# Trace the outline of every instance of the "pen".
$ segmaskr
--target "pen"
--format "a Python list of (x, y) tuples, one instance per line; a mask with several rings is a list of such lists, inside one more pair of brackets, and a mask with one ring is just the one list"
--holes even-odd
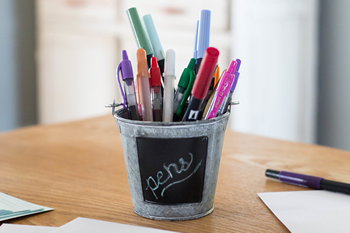
[(145, 27), (151, 43), (153, 50), (154, 55), (157, 59), (159, 68), (160, 70), (160, 74), (163, 75), (164, 70), (164, 66), (165, 56), (163, 48), (158, 35), (157, 30), (155, 26), (154, 22), (151, 15), (150, 14), (146, 14), (148, 15), (143, 16), (143, 19)]
[(174, 103), (174, 114), (176, 114), (178, 108), (183, 97), (190, 80), (190, 76), (195, 74), (194, 73), (193, 69), (195, 64), (196, 59), (192, 58), (189, 63), (187, 67), (187, 68), (184, 69), (182, 73), (178, 83), (178, 87), (175, 94)]
[(233, 83), (230, 89), (230, 91), (225, 97), (223, 102), (217, 115), (221, 115), (226, 112), (227, 112), (228, 106), (230, 105), (232, 98), (233, 93), (236, 87), (239, 77), (240, 73), (238, 72), (241, 64), (241, 60), (240, 59), (236, 59), (237, 64), (236, 69), (234, 73), (235, 78), (234, 79)]
[(177, 118), (181, 119), (185, 105), (186, 104), (189, 97), (191, 93), (194, 81), (195, 81), (195, 76), (193, 69), (190, 76), (189, 82), (187, 86), (182, 99), (177, 110), (176, 114)]
[(131, 62), (128, 58), (128, 56), (126, 50), (122, 50), (122, 62), (118, 65), (117, 72), (117, 77), (119, 84), (120, 88), (122, 87), (121, 86), (119, 78), (119, 72), (121, 72), (122, 78), (124, 82), (124, 87), (126, 98), (124, 96), (122, 88), (121, 91), (124, 99), (124, 109), (125, 107), (125, 101), (127, 102), (128, 108), (128, 114), (130, 119), (135, 120), (139, 120), (139, 116), (137, 106), (133, 76), (133, 72), (131, 64)]
[(224, 97), (227, 95), (234, 80), (234, 72), (236, 68), (237, 63), (236, 61), (232, 61), (229, 66), (227, 71), (224, 72), (216, 88), (214, 96), (212, 102), (211, 102), (208, 110), (207, 113), (204, 118), (205, 120), (210, 119), (215, 117), (217, 112), (218, 111), (220, 106), (223, 101)]
[(141, 48), (137, 50), (137, 68), (138, 72), (137, 76), (138, 80), (140, 95), (140, 102), (142, 110), (143, 121), (152, 121), (153, 119), (151, 105), (150, 87), (148, 70), (147, 66), (146, 53), (144, 49)]
[[(202, 10), (201, 13), (200, 17), (199, 30), (197, 54), (197, 59), (196, 74), (197, 74), (201, 64), (202, 59), (206, 50), (209, 46), (210, 32), (210, 25), (211, 11), (207, 10)], [(213, 70), (213, 72), (211, 75), (215, 72)]]
[(348, 194), (350, 194), (350, 184), (335, 181), (327, 180), (321, 177), (306, 175), (295, 173), (284, 171), (279, 171), (268, 169), (267, 169), (265, 173), (266, 176), (274, 179), (278, 179), (283, 182), (291, 184), (320, 190), (320, 189)]
[(214, 88), (216, 86), (219, 80), (220, 76), (220, 68), (218, 65), (217, 67), (214, 74)]
[(140, 19), (137, 9), (135, 7), (131, 7), (133, 8), (130, 8), (126, 11), (132, 28), (133, 32), (138, 48), (142, 48), (146, 51), (148, 68), (150, 68), (151, 57), (153, 56), (153, 52), (151, 44), (143, 26)]
[(200, 67), (191, 92), (192, 96), (189, 103), (188, 107), (183, 118), (183, 121), (197, 120), (201, 116), (198, 116), (201, 109), (204, 98), (205, 98), (210, 85), (219, 54), (219, 51), (213, 47), (208, 47), (203, 57), (202, 65)]
[[(216, 91), (217, 86), (217, 84), (214, 88), (212, 93), (209, 97), (207, 101), (207, 103), (205, 103), (205, 107), (203, 113), (203, 120), (205, 115), (206, 116), (207, 113), (210, 105), (213, 99), (215, 91)], [(226, 70), (224, 70), (221, 76), (223, 75)]]
[(175, 69), (175, 54), (174, 50), (170, 49), (166, 52), (165, 68), (164, 77), (164, 90), (163, 111), (163, 122), (172, 122), (173, 120), (173, 114), (174, 94), (174, 89)]
[(162, 121), (162, 104), (161, 83), (161, 79), (160, 70), (157, 65), (157, 59), (156, 57), (152, 57), (151, 64), (150, 73), (151, 79), (150, 77), (151, 96), (152, 104), (153, 120), (156, 121)]

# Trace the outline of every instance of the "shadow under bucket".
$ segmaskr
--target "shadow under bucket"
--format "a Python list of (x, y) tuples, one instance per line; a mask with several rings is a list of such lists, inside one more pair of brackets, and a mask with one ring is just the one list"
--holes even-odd
[(209, 214), (214, 210), (213, 205), (224, 135), (230, 113), (228, 112), (218, 117), (208, 120), (189, 122), (173, 122), (169, 123), (136, 121), (126, 119), (127, 113), (124, 108), (113, 113), (120, 133), (129, 185), (135, 212), (139, 215), (148, 218), (158, 220), (186, 220), (199, 218)]

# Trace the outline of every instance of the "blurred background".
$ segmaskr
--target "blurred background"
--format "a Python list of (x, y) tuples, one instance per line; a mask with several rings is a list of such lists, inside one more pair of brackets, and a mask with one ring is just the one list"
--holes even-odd
[(112, 109), (106, 109), (104, 105), (121, 99), (115, 76), (115, 69), (121, 59), (121, 50), (127, 50), (134, 66), (134, 74), (136, 74), (136, 43), (126, 13), (127, 8), (136, 6), (141, 17), (146, 14), (152, 14), (165, 51), (171, 48), (176, 51), (176, 76), (180, 76), (192, 56), (196, 23), (200, 16), (200, 9), (212, 10), (210, 45), (220, 50), (219, 64), (222, 71), (232, 59), (240, 58), (242, 62), (240, 79), (233, 97), (233, 101), (240, 101), (240, 105), (233, 107), (230, 119), (230, 128), (236, 131), (285, 140), (323, 145), (350, 150), (350, 108), (348, 103), (350, 96), (349, 62), (350, 58), (350, 13), (350, 1), (346, 0), (208, 0), (147, 0), (0, 0), (0, 133), (29, 125), (59, 123), (110, 114)]

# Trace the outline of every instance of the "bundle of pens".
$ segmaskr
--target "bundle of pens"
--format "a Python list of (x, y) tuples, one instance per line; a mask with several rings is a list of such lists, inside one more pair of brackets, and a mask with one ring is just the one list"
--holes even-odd
[[(231, 99), (237, 83), (239, 75), (239, 69), (241, 61), (238, 59), (231, 62), (227, 70), (225, 70), (219, 78), (219, 68), (218, 64), (219, 51), (213, 47), (209, 47), (210, 27), (210, 18), (211, 12), (208, 10), (201, 10), (200, 20), (197, 24), (193, 57), (181, 75), (179, 80), (177, 90), (174, 89), (175, 69), (175, 52), (171, 49), (167, 50), (165, 55), (151, 15), (142, 16), (144, 24), (142, 24), (136, 8), (129, 8), (127, 12), (134, 34), (139, 49), (137, 51), (137, 72), (136, 81), (134, 82), (132, 66), (126, 51), (122, 52), (122, 60), (117, 69), (117, 78), (124, 101), (123, 108), (128, 110), (128, 118), (134, 120), (153, 121), (164, 122), (205, 120), (210, 119), (225, 113), (231, 103)], [(124, 92), (119, 77), (120, 71), (124, 82)]]

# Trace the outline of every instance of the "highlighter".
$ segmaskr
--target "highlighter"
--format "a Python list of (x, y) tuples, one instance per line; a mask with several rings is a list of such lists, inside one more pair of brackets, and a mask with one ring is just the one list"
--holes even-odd
[(150, 92), (149, 77), (147, 63), (146, 57), (146, 53), (144, 49), (141, 48), (137, 50), (137, 68), (138, 72), (137, 77), (139, 86), (140, 98), (140, 102), (142, 111), (143, 121), (152, 121), (153, 119), (152, 111), (151, 106), (151, 97)]
[(146, 51), (148, 68), (150, 68), (151, 58), (153, 55), (153, 50), (151, 44), (144, 28), (141, 22), (137, 9), (135, 7), (131, 7), (133, 8), (130, 8), (126, 11), (132, 28), (133, 32), (138, 48), (142, 48)]

